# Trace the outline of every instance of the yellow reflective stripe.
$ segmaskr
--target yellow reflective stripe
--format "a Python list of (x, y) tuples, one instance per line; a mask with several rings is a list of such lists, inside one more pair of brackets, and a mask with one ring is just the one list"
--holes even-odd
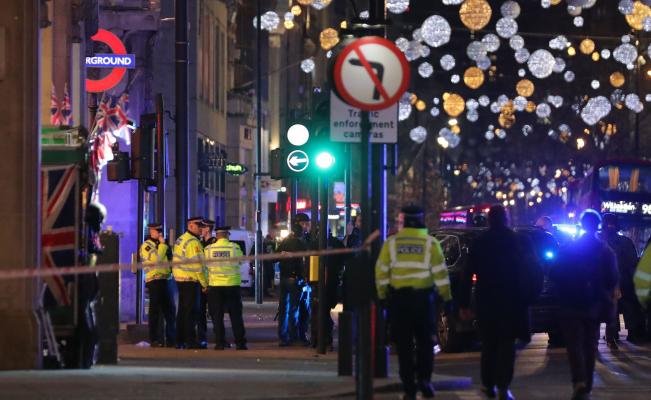
[(437, 287), (441, 287), (450, 285), (449, 277), (448, 279), (446, 276), (446, 278), (434, 280), (436, 281), (434, 282)]
[(431, 270), (432, 274), (434, 274), (438, 273), (447, 269), (445, 262), (444, 262), (440, 264), (432, 267)]
[(376, 280), (376, 284), (379, 285), (385, 286), (389, 284), (389, 280), (388, 278), (386, 279), (382, 279)]
[(420, 272), (407, 274), (393, 275), (391, 277), (392, 280), (396, 280), (396, 281), (400, 280), (419, 279), (427, 278), (431, 276), (431, 272), (430, 271), (426, 271), (424, 272)]
[(428, 235), (427, 237), (424, 252), (425, 250), (424, 263), (425, 268), (429, 268), (430, 263), (431, 259), (431, 253), (432, 237)]
[(179, 265), (181, 266), (176, 266), (173, 268), (178, 269), (179, 269), (183, 271), (190, 272), (201, 272), (201, 266), (195, 267), (189, 266), (185, 266)]
[(423, 262), (411, 261), (398, 261), (393, 264), (392, 268), (399, 269), (421, 269), (425, 270), (429, 269), (429, 264)]
[(385, 264), (378, 264), (377, 267), (381, 270), (379, 271), (385, 272), (385, 273), (389, 271), (390, 267), (389, 265)]
[(636, 289), (636, 295), (639, 297), (644, 297), (649, 296), (650, 292), (650, 290), (648, 289)]
[(634, 278), (638, 278), (644, 281), (648, 281), (647, 282), (651, 281), (651, 273), (648, 273), (644, 271), (639, 270), (637, 271), (636, 272)]
[(395, 238), (390, 238), (389, 241), (389, 250), (391, 265), (392, 266), (394, 265), (397, 259), (396, 254), (396, 247)]

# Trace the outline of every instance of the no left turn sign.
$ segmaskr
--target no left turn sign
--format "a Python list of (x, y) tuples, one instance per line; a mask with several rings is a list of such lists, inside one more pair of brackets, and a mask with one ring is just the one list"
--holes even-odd
[(334, 73), (335, 86), (340, 97), (347, 103), (357, 108), (367, 111), (382, 110), (396, 103), (408, 87), (410, 73), (409, 64), (402, 52), (390, 41), (383, 38), (371, 36), (358, 39), (344, 48), (338, 57), (335, 64)]

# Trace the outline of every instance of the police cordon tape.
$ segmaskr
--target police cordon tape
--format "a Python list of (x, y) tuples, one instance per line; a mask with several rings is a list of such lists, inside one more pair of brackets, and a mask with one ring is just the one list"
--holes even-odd
[(118, 272), (124, 270), (129, 270), (134, 272), (141, 269), (156, 267), (172, 267), (181, 265), (202, 263), (207, 266), (219, 263), (230, 262), (239, 262), (259, 260), (262, 261), (276, 261), (284, 259), (299, 258), (314, 256), (332, 256), (356, 253), (362, 251), (368, 251), (372, 243), (379, 238), (380, 234), (377, 229), (364, 241), (361, 247), (325, 250), (275, 253), (252, 256), (235, 257), (226, 259), (212, 260), (203, 259), (199, 260), (175, 261), (147, 264), (140, 263), (134, 264), (130, 263), (126, 264), (117, 263), (111, 264), (101, 264), (93, 266), (74, 266), (47, 268), (43, 267), (39, 268), (11, 269), (0, 272), (0, 280), (21, 279), (65, 275), (77, 275), (97, 273)]

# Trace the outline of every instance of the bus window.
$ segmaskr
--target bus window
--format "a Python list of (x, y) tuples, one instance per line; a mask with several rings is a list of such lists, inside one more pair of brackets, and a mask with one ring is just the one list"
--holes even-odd
[(626, 165), (615, 166), (611, 165), (598, 168), (599, 190), (632, 193), (651, 193), (651, 167)]

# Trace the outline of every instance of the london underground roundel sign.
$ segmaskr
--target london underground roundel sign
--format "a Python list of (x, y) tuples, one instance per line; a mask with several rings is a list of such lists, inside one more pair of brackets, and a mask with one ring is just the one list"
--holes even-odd
[(124, 43), (113, 33), (104, 29), (99, 29), (97, 33), (91, 37), (92, 40), (104, 43), (111, 49), (112, 54), (98, 54), (92, 57), (86, 57), (86, 67), (95, 68), (111, 68), (111, 72), (103, 78), (98, 80), (90, 79), (86, 79), (86, 92), (103, 92), (114, 87), (121, 81), (125, 74), (127, 68), (135, 68), (135, 56), (132, 54), (127, 54)]
[(379, 37), (371, 36), (357, 39), (344, 48), (338, 57), (334, 69), (334, 76), (335, 86), (340, 97), (351, 106), (367, 111), (375, 111), (384, 109), (398, 102), (400, 98), (408, 87), (410, 74), (409, 64), (404, 55), (391, 41)]

